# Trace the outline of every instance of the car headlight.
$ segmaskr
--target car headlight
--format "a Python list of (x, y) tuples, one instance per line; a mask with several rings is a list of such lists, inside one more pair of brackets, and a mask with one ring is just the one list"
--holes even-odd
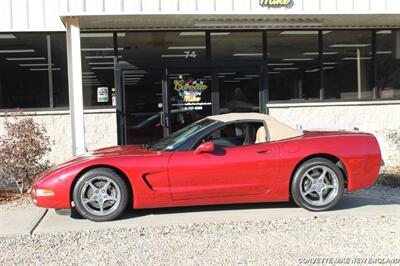
[(35, 195), (39, 197), (54, 196), (55, 194), (53, 190), (47, 189), (36, 189), (34, 193), (35, 193)]

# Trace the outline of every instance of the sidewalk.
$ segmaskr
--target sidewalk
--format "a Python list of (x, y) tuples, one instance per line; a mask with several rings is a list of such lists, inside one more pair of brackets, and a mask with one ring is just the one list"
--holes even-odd
[(69, 211), (61, 211), (65, 215), (61, 215), (54, 210), (48, 210), (32, 206), (32, 207), (5, 209), (0, 209), (0, 236), (13, 235), (24, 235), (54, 233), (58, 232), (87, 231), (106, 229), (114, 229), (142, 227), (177, 224), (184, 224), (205, 223), (239, 221), (255, 221), (266, 220), (277, 217), (287, 218), (329, 216), (400, 216), (400, 198), (389, 198), (385, 199), (364, 195), (355, 195), (350, 194), (345, 196), (334, 210), (323, 212), (312, 212), (299, 208), (292, 203), (269, 203), (230, 205), (171, 208), (127, 211), (125, 215), (118, 220), (110, 222), (96, 223), (88, 220), (71, 217)]
[(34, 207), (26, 207), (22, 208), (0, 209), (0, 236), (9, 235), (31, 235), (40, 222), (47, 213), (47, 209), (40, 208)]

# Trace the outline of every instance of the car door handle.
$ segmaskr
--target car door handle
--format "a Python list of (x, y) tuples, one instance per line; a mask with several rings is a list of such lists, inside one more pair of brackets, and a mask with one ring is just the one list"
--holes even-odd
[(272, 153), (272, 150), (270, 149), (266, 149), (268, 150), (262, 150), (256, 152), (259, 154), (268, 154)]

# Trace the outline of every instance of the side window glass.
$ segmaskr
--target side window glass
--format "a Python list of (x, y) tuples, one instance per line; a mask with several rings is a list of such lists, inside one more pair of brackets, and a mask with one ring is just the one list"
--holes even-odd
[(195, 148), (203, 142), (210, 141), (214, 143), (215, 147), (221, 149), (231, 147), (243, 146), (266, 142), (265, 135), (261, 137), (259, 132), (265, 129), (263, 122), (243, 122), (239, 123), (232, 123), (220, 128), (203, 138), (200, 143), (197, 144)]

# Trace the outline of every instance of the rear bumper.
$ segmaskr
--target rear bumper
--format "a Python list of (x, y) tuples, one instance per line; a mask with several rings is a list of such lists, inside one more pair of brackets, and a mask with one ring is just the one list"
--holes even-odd
[(350, 192), (356, 190), (362, 189), (371, 186), (376, 182), (378, 178), (382, 160), (381, 160), (380, 156), (367, 156), (361, 169), (355, 173), (353, 171), (351, 178), (349, 178), (348, 183), (348, 191)]

